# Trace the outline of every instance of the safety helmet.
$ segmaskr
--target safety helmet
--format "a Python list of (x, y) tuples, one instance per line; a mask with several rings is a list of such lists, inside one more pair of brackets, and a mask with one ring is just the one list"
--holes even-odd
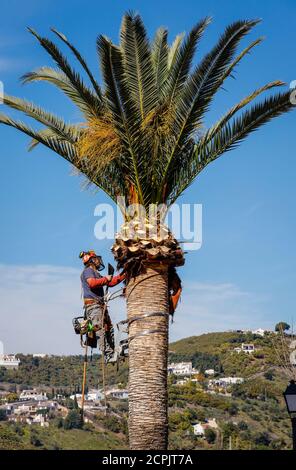
[(90, 250), (86, 252), (85, 251), (81, 251), (79, 254), (79, 258), (82, 259), (82, 260), (85, 265), (90, 262), (92, 258), (98, 258), (100, 263), (100, 264), (97, 269), (100, 271), (104, 269), (105, 267), (101, 256), (97, 255), (94, 250)]

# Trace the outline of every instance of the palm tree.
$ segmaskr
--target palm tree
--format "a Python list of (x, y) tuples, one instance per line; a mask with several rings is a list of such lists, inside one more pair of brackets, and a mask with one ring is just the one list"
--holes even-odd
[[(64, 92), (83, 114), (83, 125), (68, 124), (64, 120), (32, 103), (12, 96), (4, 96), (5, 104), (36, 120), (42, 127), (35, 130), (25, 123), (0, 114), (0, 122), (17, 129), (31, 137), (30, 150), (41, 143), (63, 157), (85, 176), (88, 182), (100, 188), (115, 202), (120, 195), (125, 206), (133, 204), (147, 209), (152, 205), (164, 204), (169, 208), (208, 164), (235, 147), (254, 130), (292, 108), (288, 92), (273, 94), (258, 102), (256, 98), (264, 92), (284, 85), (279, 81), (273, 81), (251, 93), (230, 109), (212, 126), (205, 129), (204, 118), (216, 93), (246, 55), (262, 41), (260, 37), (238, 53), (239, 43), (259, 21), (237, 21), (227, 27), (217, 43), (195, 68), (192, 63), (196, 49), (210, 19), (203, 19), (186, 35), (178, 35), (172, 44), (168, 45), (168, 32), (164, 27), (158, 30), (153, 41), (149, 41), (140, 16), (128, 12), (123, 18), (120, 33), (120, 45), (115, 45), (105, 36), (98, 36), (97, 47), (103, 81), (102, 88), (79, 52), (65, 36), (53, 28), (53, 33), (68, 47), (84, 71), (85, 78), (75, 71), (55, 43), (29, 28), (29, 30), (55, 62), (57, 68), (42, 67), (23, 76), (23, 82), (44, 81), (51, 83)], [(129, 325), (129, 440), (132, 449), (166, 449), (168, 436), (167, 397), (168, 317), (170, 283), (176, 266), (184, 264), (184, 256), (178, 242), (164, 224), (161, 211), (156, 212), (152, 223), (136, 209), (134, 215), (126, 211), (121, 206), (125, 217), (125, 224), (116, 236), (113, 251), (119, 267), (125, 267), (128, 276), (126, 294)], [(131, 235), (131, 224), (135, 231)]]

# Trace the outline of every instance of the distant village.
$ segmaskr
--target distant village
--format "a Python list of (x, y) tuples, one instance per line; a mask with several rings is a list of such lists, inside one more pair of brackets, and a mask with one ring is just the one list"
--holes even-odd
[[(78, 393), (73, 394), (69, 397), (59, 394), (49, 399), (46, 393), (39, 388), (27, 390), (22, 390), (14, 401), (8, 400), (9, 391), (0, 391), (0, 410), (3, 410), (8, 421), (26, 424), (37, 424), (43, 427), (49, 426), (49, 417), (55, 415), (65, 418), (69, 410), (65, 404), (67, 399), (75, 401), (80, 409), (81, 407), (82, 394)], [(235, 385), (243, 383), (245, 379), (241, 377), (224, 377), (219, 373), (213, 369), (207, 369), (202, 372), (194, 368), (191, 362), (178, 362), (168, 364), (168, 375), (174, 377), (173, 386), (182, 386), (191, 383), (202, 383), (203, 390), (207, 393), (228, 396), (232, 395), (231, 389)], [(85, 421), (92, 422), (92, 417), (96, 412), (105, 410), (105, 399), (103, 391), (99, 389), (92, 389), (87, 392), (85, 396), (84, 408), (85, 412)], [(217, 429), (218, 425), (214, 418), (206, 418), (204, 422), (193, 422), (192, 427), (195, 435), (203, 438), (207, 428)], [(120, 383), (117, 386), (106, 388), (106, 399), (111, 400), (128, 400), (128, 390), (122, 387)], [(8, 369), (17, 369), (20, 364), (20, 360), (14, 355), (10, 354), (6, 355), (2, 354), (0, 357), (0, 367), (4, 367)], [(253, 354), (256, 349), (254, 343), (243, 343), (239, 346), (233, 348), (233, 354)], [(262, 337), (270, 332), (261, 328), (251, 331), (251, 333)], [(237, 332), (245, 334), (250, 333), (250, 330), (234, 330)], [(45, 358), (47, 354), (34, 354), (33, 357)]]

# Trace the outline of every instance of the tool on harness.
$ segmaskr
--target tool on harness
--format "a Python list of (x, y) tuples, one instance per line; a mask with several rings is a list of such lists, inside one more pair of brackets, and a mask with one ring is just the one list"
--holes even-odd
[[(79, 317), (75, 317), (72, 321), (75, 333), (80, 335), (80, 342), (82, 347), (84, 348), (89, 345), (92, 349), (97, 347), (97, 339), (96, 334), (95, 334), (98, 329), (92, 323), (90, 319), (84, 319), (86, 318), (81, 316)], [(85, 334), (85, 339), (83, 342), (83, 337)]]

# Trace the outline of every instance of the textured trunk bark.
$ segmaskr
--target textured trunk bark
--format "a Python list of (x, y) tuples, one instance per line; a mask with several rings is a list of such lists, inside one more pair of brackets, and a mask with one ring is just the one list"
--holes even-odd
[[(168, 433), (167, 396), (167, 368), (168, 346), (168, 315), (150, 317), (132, 322), (129, 327), (129, 441), (131, 449), (140, 450), (154, 449), (163, 450), (167, 449)], [(146, 313), (159, 312), (168, 313), (168, 266), (159, 264), (147, 266), (146, 272), (139, 275), (129, 281), (126, 292), (127, 300), (128, 318), (130, 319), (136, 316), (142, 316)], [(160, 330), (160, 331), (141, 336), (136, 336), (133, 340), (133, 336), (146, 330)]]

